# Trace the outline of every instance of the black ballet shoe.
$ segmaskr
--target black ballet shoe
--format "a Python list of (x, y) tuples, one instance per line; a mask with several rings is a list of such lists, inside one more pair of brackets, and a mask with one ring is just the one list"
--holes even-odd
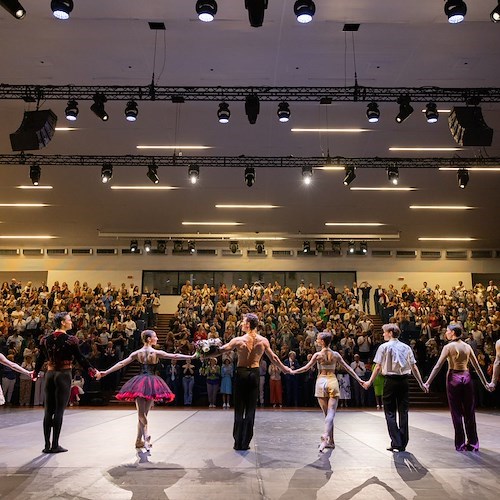
[(48, 454), (52, 453), (52, 451), (50, 447), (45, 447), (42, 451), (42, 453), (44, 453)]
[(56, 447), (52, 447), (50, 453), (60, 453), (67, 452), (68, 450), (59, 445)]

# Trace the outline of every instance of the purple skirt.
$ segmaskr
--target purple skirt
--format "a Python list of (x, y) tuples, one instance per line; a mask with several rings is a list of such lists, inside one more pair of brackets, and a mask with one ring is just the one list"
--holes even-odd
[(155, 401), (159, 401), (170, 402), (174, 400), (175, 396), (163, 379), (157, 375), (142, 374), (135, 376), (125, 383), (116, 396), (117, 400), (128, 401), (133, 401), (137, 398), (142, 398)]

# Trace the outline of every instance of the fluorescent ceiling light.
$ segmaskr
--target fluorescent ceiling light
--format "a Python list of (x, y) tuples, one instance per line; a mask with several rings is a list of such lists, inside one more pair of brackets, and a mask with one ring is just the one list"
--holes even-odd
[(239, 204), (216, 204), (215, 207), (218, 208), (226, 208), (247, 209), (267, 209), (280, 208), (280, 206), (270, 205), (264, 205), (266, 204), (261, 205)]
[(458, 205), (456, 206), (448, 205), (450, 206), (444, 205), (412, 205), (408, 207), (411, 209), (420, 209), (441, 210), (468, 210), (476, 208), (477, 207), (466, 206), (462, 206)]
[(417, 188), (409, 187), (350, 187), (350, 190), (355, 191), (413, 191), (417, 190)]
[(294, 132), (306, 132), (337, 133), (354, 133), (367, 132), (371, 131), (370, 129), (354, 128), (292, 128), (291, 131)]
[(342, 166), (322, 166), (320, 167), (315, 167), (313, 168), (327, 171), (344, 171), (346, 167)]
[(466, 237), (419, 237), (418, 240), (421, 241), (473, 241), (477, 240), (476, 238)]
[(46, 190), (53, 189), (53, 186), (47, 185), (37, 185), (39, 186), (31, 185), (20, 185), (16, 187), (19, 189), (33, 189)]
[(55, 131), (72, 131), (79, 130), (78, 128), (72, 127), (57, 127), (56, 126)]
[(382, 223), (364, 222), (358, 222), (360, 223), (354, 222), (350, 223), (348, 222), (329, 222), (325, 223), (325, 226), (381, 226), (386, 225)]
[(181, 225), (191, 226), (195, 225), (210, 226), (214, 225), (217, 226), (234, 226), (243, 225), (243, 223), (235, 222), (201, 222), (203, 221), (193, 222), (185, 221), (181, 223), (183, 224)]
[(0, 235), (0, 239), (41, 239), (53, 239), (58, 238), (57, 236), (47, 235)]
[(174, 190), (179, 189), (178, 187), (170, 186), (160, 186), (156, 185), (146, 186), (125, 186), (114, 185), (110, 186), (112, 190), (157, 190), (161, 191), (166, 190)]
[(11, 207), (18, 208), (16, 207), (25, 208), (30, 208), (45, 207), (50, 206), (49, 204), (41, 203), (0, 203), (0, 207)]
[(195, 150), (212, 149), (209, 146), (195, 145), (143, 145), (139, 145), (135, 147), (138, 149), (156, 149), (179, 150), (186, 150), (188, 149)]
[(463, 150), (465, 148), (453, 147), (391, 147), (390, 146), (389, 151), (426, 151), (447, 152)]
[[(450, 113), (451, 111), (451, 109), (437, 109), (438, 113)], [(425, 113), (426, 111), (426, 109), (421, 109), (422, 113)]]
[(461, 168), (467, 168), (468, 171), (472, 171), (491, 172), (498, 172), (500, 171), (500, 167), (439, 167), (440, 172), (441, 171), (457, 171)]
[[(283, 237), (267, 237), (267, 236), (262, 238), (262, 241), (280, 241), (288, 239), (289, 238)], [(245, 241), (254, 241), (260, 237), (258, 234), (256, 238), (256, 236), (244, 237), (236, 237), (233, 239), (237, 239), (240, 241), (244, 240)]]

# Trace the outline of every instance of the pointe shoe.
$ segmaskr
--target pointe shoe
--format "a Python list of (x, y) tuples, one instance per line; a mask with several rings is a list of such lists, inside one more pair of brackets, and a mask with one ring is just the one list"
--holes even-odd
[(144, 448), (148, 451), (152, 448), (151, 437), (150, 435), (146, 437), (144, 444)]
[(146, 445), (145, 444), (144, 440), (140, 439), (137, 439), (135, 444), (135, 448), (142, 448)]

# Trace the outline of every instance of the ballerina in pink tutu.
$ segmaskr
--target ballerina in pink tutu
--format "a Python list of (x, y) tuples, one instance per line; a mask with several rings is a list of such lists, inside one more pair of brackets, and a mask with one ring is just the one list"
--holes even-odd
[(141, 373), (126, 382), (116, 396), (117, 399), (124, 401), (135, 401), (138, 412), (138, 427), (136, 443), (136, 448), (145, 448), (148, 452), (151, 447), (151, 437), (148, 433), (147, 427), (148, 423), (147, 419), (148, 413), (154, 401), (171, 402), (175, 396), (163, 379), (155, 374), (155, 369), (160, 359), (171, 359), (182, 360), (193, 359), (197, 355), (186, 355), (169, 353), (153, 348), (157, 343), (157, 334), (152, 330), (144, 330), (141, 335), (144, 346), (130, 354), (129, 357), (117, 363), (113, 366), (96, 374), (98, 379), (120, 369), (136, 360), (141, 364)]

